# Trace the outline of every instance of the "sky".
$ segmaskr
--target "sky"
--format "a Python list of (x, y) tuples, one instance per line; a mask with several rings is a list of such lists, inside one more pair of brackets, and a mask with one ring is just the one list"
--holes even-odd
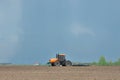
[(0, 0), (0, 63), (4, 63), (25, 64), (33, 64), (36, 62), (43, 63), (41, 64), (47, 63), (50, 58), (54, 57), (58, 53), (65, 53), (67, 58), (68, 59), (74, 62), (91, 62), (98, 61), (99, 57), (101, 56), (105, 56), (105, 58), (109, 61), (116, 61), (119, 57), (120, 59), (120, 35), (119, 37), (120, 31), (120, 14), (119, 6), (120, 1), (118, 0)]

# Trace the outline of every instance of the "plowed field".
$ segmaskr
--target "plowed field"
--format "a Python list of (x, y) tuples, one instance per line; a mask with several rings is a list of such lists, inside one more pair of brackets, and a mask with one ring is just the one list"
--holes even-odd
[(53, 67), (37, 66), (0, 66), (0, 80), (120, 80), (120, 66), (92, 66), (82, 67), (84, 66), (80, 67)]

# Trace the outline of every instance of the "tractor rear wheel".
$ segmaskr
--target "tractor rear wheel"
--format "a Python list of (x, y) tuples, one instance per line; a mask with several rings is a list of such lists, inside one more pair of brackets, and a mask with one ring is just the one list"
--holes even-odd
[(66, 60), (65, 66), (72, 66), (72, 62), (68, 60), (67, 62)]

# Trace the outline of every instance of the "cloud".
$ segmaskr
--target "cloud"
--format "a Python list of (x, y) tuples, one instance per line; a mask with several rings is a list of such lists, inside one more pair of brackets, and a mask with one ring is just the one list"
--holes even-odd
[(95, 34), (90, 28), (83, 26), (82, 26), (79, 24), (73, 24), (71, 27), (71, 32), (76, 36), (84, 35), (95, 36)]
[(0, 2), (0, 62), (9, 62), (9, 61), (14, 55), (15, 54), (20, 41), (20, 38), (23, 33), (22, 27), (21, 26), (22, 10), (22, 1), (20, 0), (3, 0), (1, 1)]

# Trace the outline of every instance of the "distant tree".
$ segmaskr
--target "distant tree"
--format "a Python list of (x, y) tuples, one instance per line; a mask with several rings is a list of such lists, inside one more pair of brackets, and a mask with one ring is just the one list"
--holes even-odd
[(104, 56), (101, 56), (99, 60), (98, 65), (103, 66), (107, 65), (107, 64), (106, 60)]
[(115, 64), (111, 61), (110, 60), (107, 64), (110, 66), (114, 65)]
[(120, 57), (115, 63), (114, 61), (114, 65), (120, 65)]
[(117, 62), (120, 64), (120, 57)]

